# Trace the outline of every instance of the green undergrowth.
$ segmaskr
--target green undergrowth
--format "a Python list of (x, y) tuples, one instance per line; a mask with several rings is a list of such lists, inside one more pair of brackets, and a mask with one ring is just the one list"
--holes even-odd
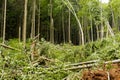
[(108, 38), (106, 38), (102, 40), (97, 40), (97, 41), (85, 44), (85, 46), (75, 46), (71, 44), (53, 44), (44, 40), (40, 40), (42, 41), (36, 43), (36, 50), (39, 55), (39, 56), (43, 56), (49, 59), (55, 60), (52, 63), (48, 62), (45, 64), (44, 65), (40, 64), (35, 67), (32, 66), (30, 58), (31, 48), (32, 41), (28, 40), (27, 43), (25, 50), (23, 47), (23, 43), (18, 41), (17, 39), (12, 39), (8, 41), (5, 42), (5, 44), (14, 48), (21, 50), (22, 51), (9, 50), (11, 49), (3, 48), (4, 47), (0, 46), (0, 80), (22, 80), (60, 80), (64, 79), (75, 80), (79, 80), (81, 77), (81, 71), (76, 71), (78, 72), (67, 70), (66, 71), (65, 65), (69, 64), (74, 63), (92, 60), (99, 60), (106, 61), (110, 60), (119, 59), (120, 55), (120, 38), (119, 34), (114, 37)]

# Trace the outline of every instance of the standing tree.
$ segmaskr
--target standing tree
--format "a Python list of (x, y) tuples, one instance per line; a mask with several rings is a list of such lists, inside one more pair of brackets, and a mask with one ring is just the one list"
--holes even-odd
[(3, 31), (3, 43), (5, 43), (5, 39), (6, 27), (6, 10), (7, 4), (7, 0), (5, 0), (5, 1), (4, 5), (5, 3), (4, 8), (4, 24), (3, 28), (4, 26)]
[(35, 18), (36, 6), (36, 0), (33, 0), (33, 10), (32, 17), (32, 21), (31, 34), (31, 39), (35, 37)]
[[(40, 0), (38, 0), (38, 34), (37, 32), (38, 35), (40, 34)], [(38, 37), (38, 41), (40, 38), (40, 36), (39, 36)]]
[(53, 14), (53, 7), (52, 0), (50, 0), (50, 42), (54, 43), (54, 26), (53, 23), (54, 25)]
[(24, 9), (24, 14), (23, 27), (23, 35), (22, 33), (23, 36), (24, 48), (26, 47), (26, 32), (27, 20), (27, 4), (28, 0), (25, 0)]
[(100, 13), (101, 17), (101, 40), (102, 40), (104, 36), (104, 32), (103, 21), (103, 14), (102, 3), (100, 1), (101, 11), (100, 9), (101, 15)]
[(69, 9), (68, 14), (69, 12), (68, 23), (68, 42), (71, 43), (71, 36), (70, 33), (71, 35), (70, 30), (70, 26), (71, 22), (70, 24), (71, 14)]
[[(64, 20), (64, 11), (63, 13), (64, 9), (62, 9), (62, 27), (63, 39), (64, 44), (65, 42), (65, 33)], [(64, 6), (63, 5), (63, 7), (64, 7)]]

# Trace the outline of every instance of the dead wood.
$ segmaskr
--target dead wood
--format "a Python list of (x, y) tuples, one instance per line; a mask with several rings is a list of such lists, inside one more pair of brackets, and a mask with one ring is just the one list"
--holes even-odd
[(0, 46), (1, 46), (5, 48), (17, 51), (22, 51), (20, 50), (10, 46), (8, 46), (4, 44), (0, 44)]
[[(71, 68), (66, 68), (66, 70), (74, 70), (79, 69), (88, 68), (100, 65), (97, 63), (100, 61), (96, 60), (93, 60), (95, 61), (90, 61), (78, 63), (74, 64), (76, 63), (72, 64), (68, 64), (73, 66), (70, 67)], [(116, 63), (120, 63), (120, 59), (116, 59), (118, 60), (107, 61), (102, 64), (109, 64), (112, 63), (110, 64)], [(68, 65), (65, 67), (69, 67)]]

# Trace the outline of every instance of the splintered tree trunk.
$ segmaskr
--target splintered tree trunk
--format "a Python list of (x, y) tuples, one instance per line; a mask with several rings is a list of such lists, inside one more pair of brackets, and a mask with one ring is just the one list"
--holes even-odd
[(24, 9), (24, 14), (23, 27), (23, 35), (22, 33), (23, 36), (24, 48), (26, 47), (26, 32), (27, 20), (27, 4), (28, 0), (25, 0)]
[(114, 33), (108, 21), (109, 20), (105, 20), (105, 24), (107, 25), (108, 30), (112, 37), (114, 37)]
[(33, 0), (33, 10), (32, 17), (32, 21), (31, 34), (31, 38), (32, 40), (35, 36), (35, 17), (36, 5), (36, 0)]
[(69, 9), (69, 13), (68, 22), (68, 43), (71, 43), (71, 38), (70, 29), (70, 25), (71, 21), (70, 23), (71, 15), (70, 11)]
[(5, 3), (4, 8), (4, 19), (3, 32), (3, 43), (5, 43), (5, 38), (6, 26), (6, 10), (7, 4), (7, 0), (5, 0), (5, 1), (4, 5)]
[(54, 24), (53, 18), (53, 14), (52, 16), (53, 12), (52, 9), (53, 7), (52, 0), (50, 0), (50, 6), (51, 4), (50, 9), (50, 42), (53, 43), (54, 43), (54, 27), (53, 22)]
[(63, 37), (63, 41), (65, 44), (65, 35), (64, 24), (64, 19), (63, 8), (62, 11), (62, 27)]

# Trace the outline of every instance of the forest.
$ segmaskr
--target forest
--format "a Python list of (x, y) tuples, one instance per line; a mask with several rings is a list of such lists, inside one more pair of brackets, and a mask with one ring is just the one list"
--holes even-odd
[(111, 0), (107, 3), (103, 3), (102, 0), (0, 0), (0, 80), (119, 80), (120, 78), (120, 5), (120, 0)]

